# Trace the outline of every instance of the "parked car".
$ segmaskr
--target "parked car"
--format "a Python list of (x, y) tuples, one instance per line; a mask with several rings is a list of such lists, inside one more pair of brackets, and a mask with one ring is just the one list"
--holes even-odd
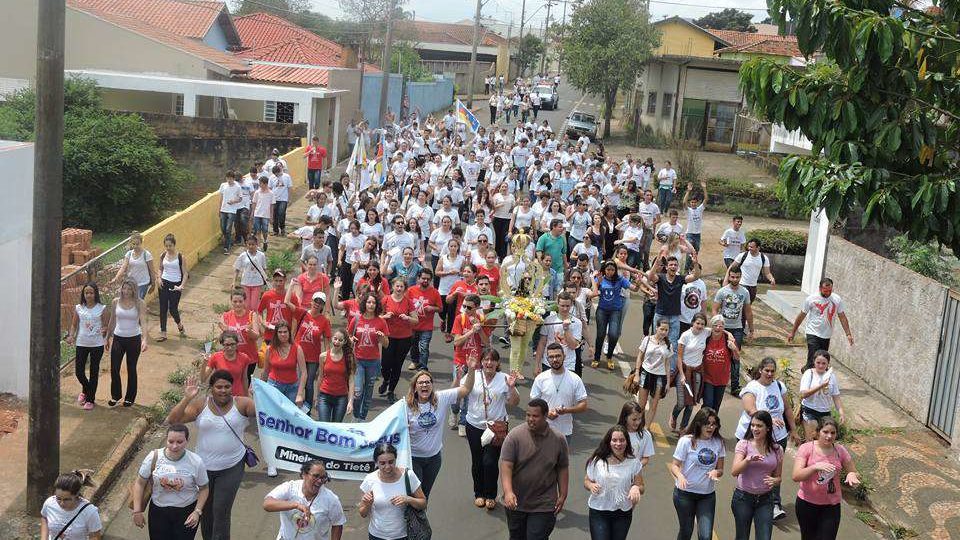
[(586, 135), (592, 141), (597, 140), (598, 123), (595, 115), (579, 111), (573, 111), (567, 119), (566, 132), (571, 138), (578, 138), (582, 135)]
[(533, 88), (532, 93), (537, 94), (541, 100), (541, 109), (546, 110), (556, 110), (559, 103), (559, 95), (555, 88), (551, 85), (539, 85)]

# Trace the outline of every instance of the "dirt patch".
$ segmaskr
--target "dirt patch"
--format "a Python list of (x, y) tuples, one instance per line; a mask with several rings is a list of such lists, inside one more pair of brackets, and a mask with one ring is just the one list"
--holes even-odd
[[(776, 182), (776, 178), (747, 160), (730, 153), (700, 151), (699, 154), (704, 166), (705, 178), (718, 177), (748, 181), (766, 186), (773, 186)], [(645, 148), (628, 145), (621, 138), (612, 138), (609, 143), (605, 143), (606, 153), (619, 159), (628, 154), (643, 160), (650, 156), (658, 168), (663, 166), (667, 160), (674, 160), (673, 151), (669, 149)], [(682, 176), (683, 171), (677, 171)]]
[(0, 394), (0, 440), (5, 435), (14, 432), (20, 424), (20, 420), (23, 416), (26, 408), (24, 403), (11, 394)]

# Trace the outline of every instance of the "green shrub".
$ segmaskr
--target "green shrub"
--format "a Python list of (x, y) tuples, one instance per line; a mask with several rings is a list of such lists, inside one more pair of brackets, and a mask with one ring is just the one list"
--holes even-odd
[(679, 183), (691, 182), (695, 185), (699, 185), (700, 181), (703, 177), (704, 173), (704, 164), (700, 156), (699, 148), (695, 142), (678, 139), (675, 139), (669, 144), (673, 154), (672, 164), (677, 173)]
[(805, 255), (806, 251), (807, 239), (806, 235), (796, 231), (784, 229), (757, 229), (749, 232), (748, 239), (756, 239), (760, 241), (762, 246), (761, 251), (770, 254), (799, 255)]
[(953, 273), (950, 263), (941, 255), (939, 247), (932, 243), (921, 243), (910, 240), (906, 235), (899, 235), (888, 241), (886, 246), (894, 253), (894, 259), (900, 264), (922, 275), (935, 280), (949, 287), (956, 285), (958, 281)]
[(714, 178), (710, 178), (707, 182), (708, 193), (712, 196), (716, 195), (722, 202), (727, 198), (746, 199), (760, 203), (767, 204), (775, 204), (779, 205), (780, 202), (775, 191), (767, 187), (760, 186), (748, 181), (718, 177)]
[(281, 250), (277, 251), (272, 251), (267, 258), (267, 263), (268, 273), (271, 274), (277, 270), (282, 270), (286, 275), (293, 271), (298, 263), (298, 260), (296, 256), (293, 252), (285, 250)]
[(634, 142), (634, 146), (642, 148), (647, 148), (662, 149), (667, 147), (668, 143), (667, 139), (662, 136), (653, 130), (650, 126), (641, 125), (638, 127), (634, 127), (631, 131), (631, 137)]

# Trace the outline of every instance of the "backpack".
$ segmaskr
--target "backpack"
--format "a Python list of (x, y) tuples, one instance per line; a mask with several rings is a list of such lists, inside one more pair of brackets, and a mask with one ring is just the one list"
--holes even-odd
[[(746, 256), (749, 252), (745, 251), (737, 255), (733, 262), (739, 266), (742, 265), (744, 260)], [(761, 267), (769, 266), (768, 265), (767, 259), (765, 254), (761, 252)]]

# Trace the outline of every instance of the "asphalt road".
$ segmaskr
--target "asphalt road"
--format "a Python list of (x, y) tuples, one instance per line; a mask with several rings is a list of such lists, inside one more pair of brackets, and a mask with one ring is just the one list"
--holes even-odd
[[(465, 439), (459, 438), (454, 430), (445, 433), (442, 470), (433, 491), (428, 511), (436, 540), (476, 540), (508, 537), (503, 507), (491, 512), (474, 508), (470, 472), (470, 455)], [(576, 416), (573, 436), (569, 496), (552, 538), (558, 540), (588, 538), (587, 492), (582, 485), (586, 460), (606, 431), (615, 421), (625, 398), (621, 390), (623, 373), (585, 367), (584, 379), (589, 395), (589, 411)], [(667, 469), (676, 441), (675, 436), (665, 437), (666, 415), (676, 401), (672, 393), (660, 404), (657, 421), (651, 426), (656, 442), (656, 454), (644, 472), (647, 492), (635, 509), (630, 538), (675, 539), (677, 532), (677, 520), (672, 501), (673, 480)], [(234, 507), (232, 537), (239, 540), (276, 538), (279, 519), (261, 510), (262, 498), (277, 484), (296, 477), (291, 473), (281, 472), (279, 477), (271, 479), (261, 470), (247, 471)], [(740, 412), (740, 401), (727, 395), (721, 408), (722, 434), (727, 442), (728, 458), (725, 475), (718, 484), (714, 540), (734, 538), (734, 524), (729, 502), (736, 482), (729, 474), (735, 440), (732, 435)], [(367, 522), (354, 510), (360, 496), (357, 482), (334, 480), (327, 486), (339, 495), (348, 517), (344, 538), (352, 540), (366, 539)], [(794, 515), (796, 484), (789, 480), (794, 451), (791, 447), (786, 456), (783, 495), (788, 516), (775, 525), (774, 537), (782, 539), (800, 539), (799, 530)], [(557, 130), (571, 109), (597, 112), (598, 98), (582, 96), (566, 84), (561, 84), (561, 109), (540, 114)], [(632, 364), (641, 337), (642, 317), (641, 302), (634, 300), (628, 310), (622, 344)], [(441, 387), (450, 386), (449, 365), (453, 349), (436, 333), (432, 348), (431, 360)], [(148, 538), (146, 532), (133, 526), (125, 506), (107, 528), (105, 538), (111, 540)], [(876, 538), (876, 534), (856, 518), (852, 508), (844, 504), (840, 539)], [(115, 492), (125, 491), (134, 467), (129, 467)], [(511, 410), (511, 427), (522, 422), (522, 407)], [(374, 399), (373, 415), (389, 405), (384, 399)], [(528, 400), (529, 382), (520, 388), (521, 405)], [(256, 436), (250, 432), (247, 441), (257, 447)], [(628, 369), (627, 356), (621, 356), (621, 369)], [(144, 445), (147, 449), (159, 447), (157, 440)], [(145, 449), (133, 462), (138, 465), (146, 454)], [(405, 372), (405, 382), (411, 373)]]

